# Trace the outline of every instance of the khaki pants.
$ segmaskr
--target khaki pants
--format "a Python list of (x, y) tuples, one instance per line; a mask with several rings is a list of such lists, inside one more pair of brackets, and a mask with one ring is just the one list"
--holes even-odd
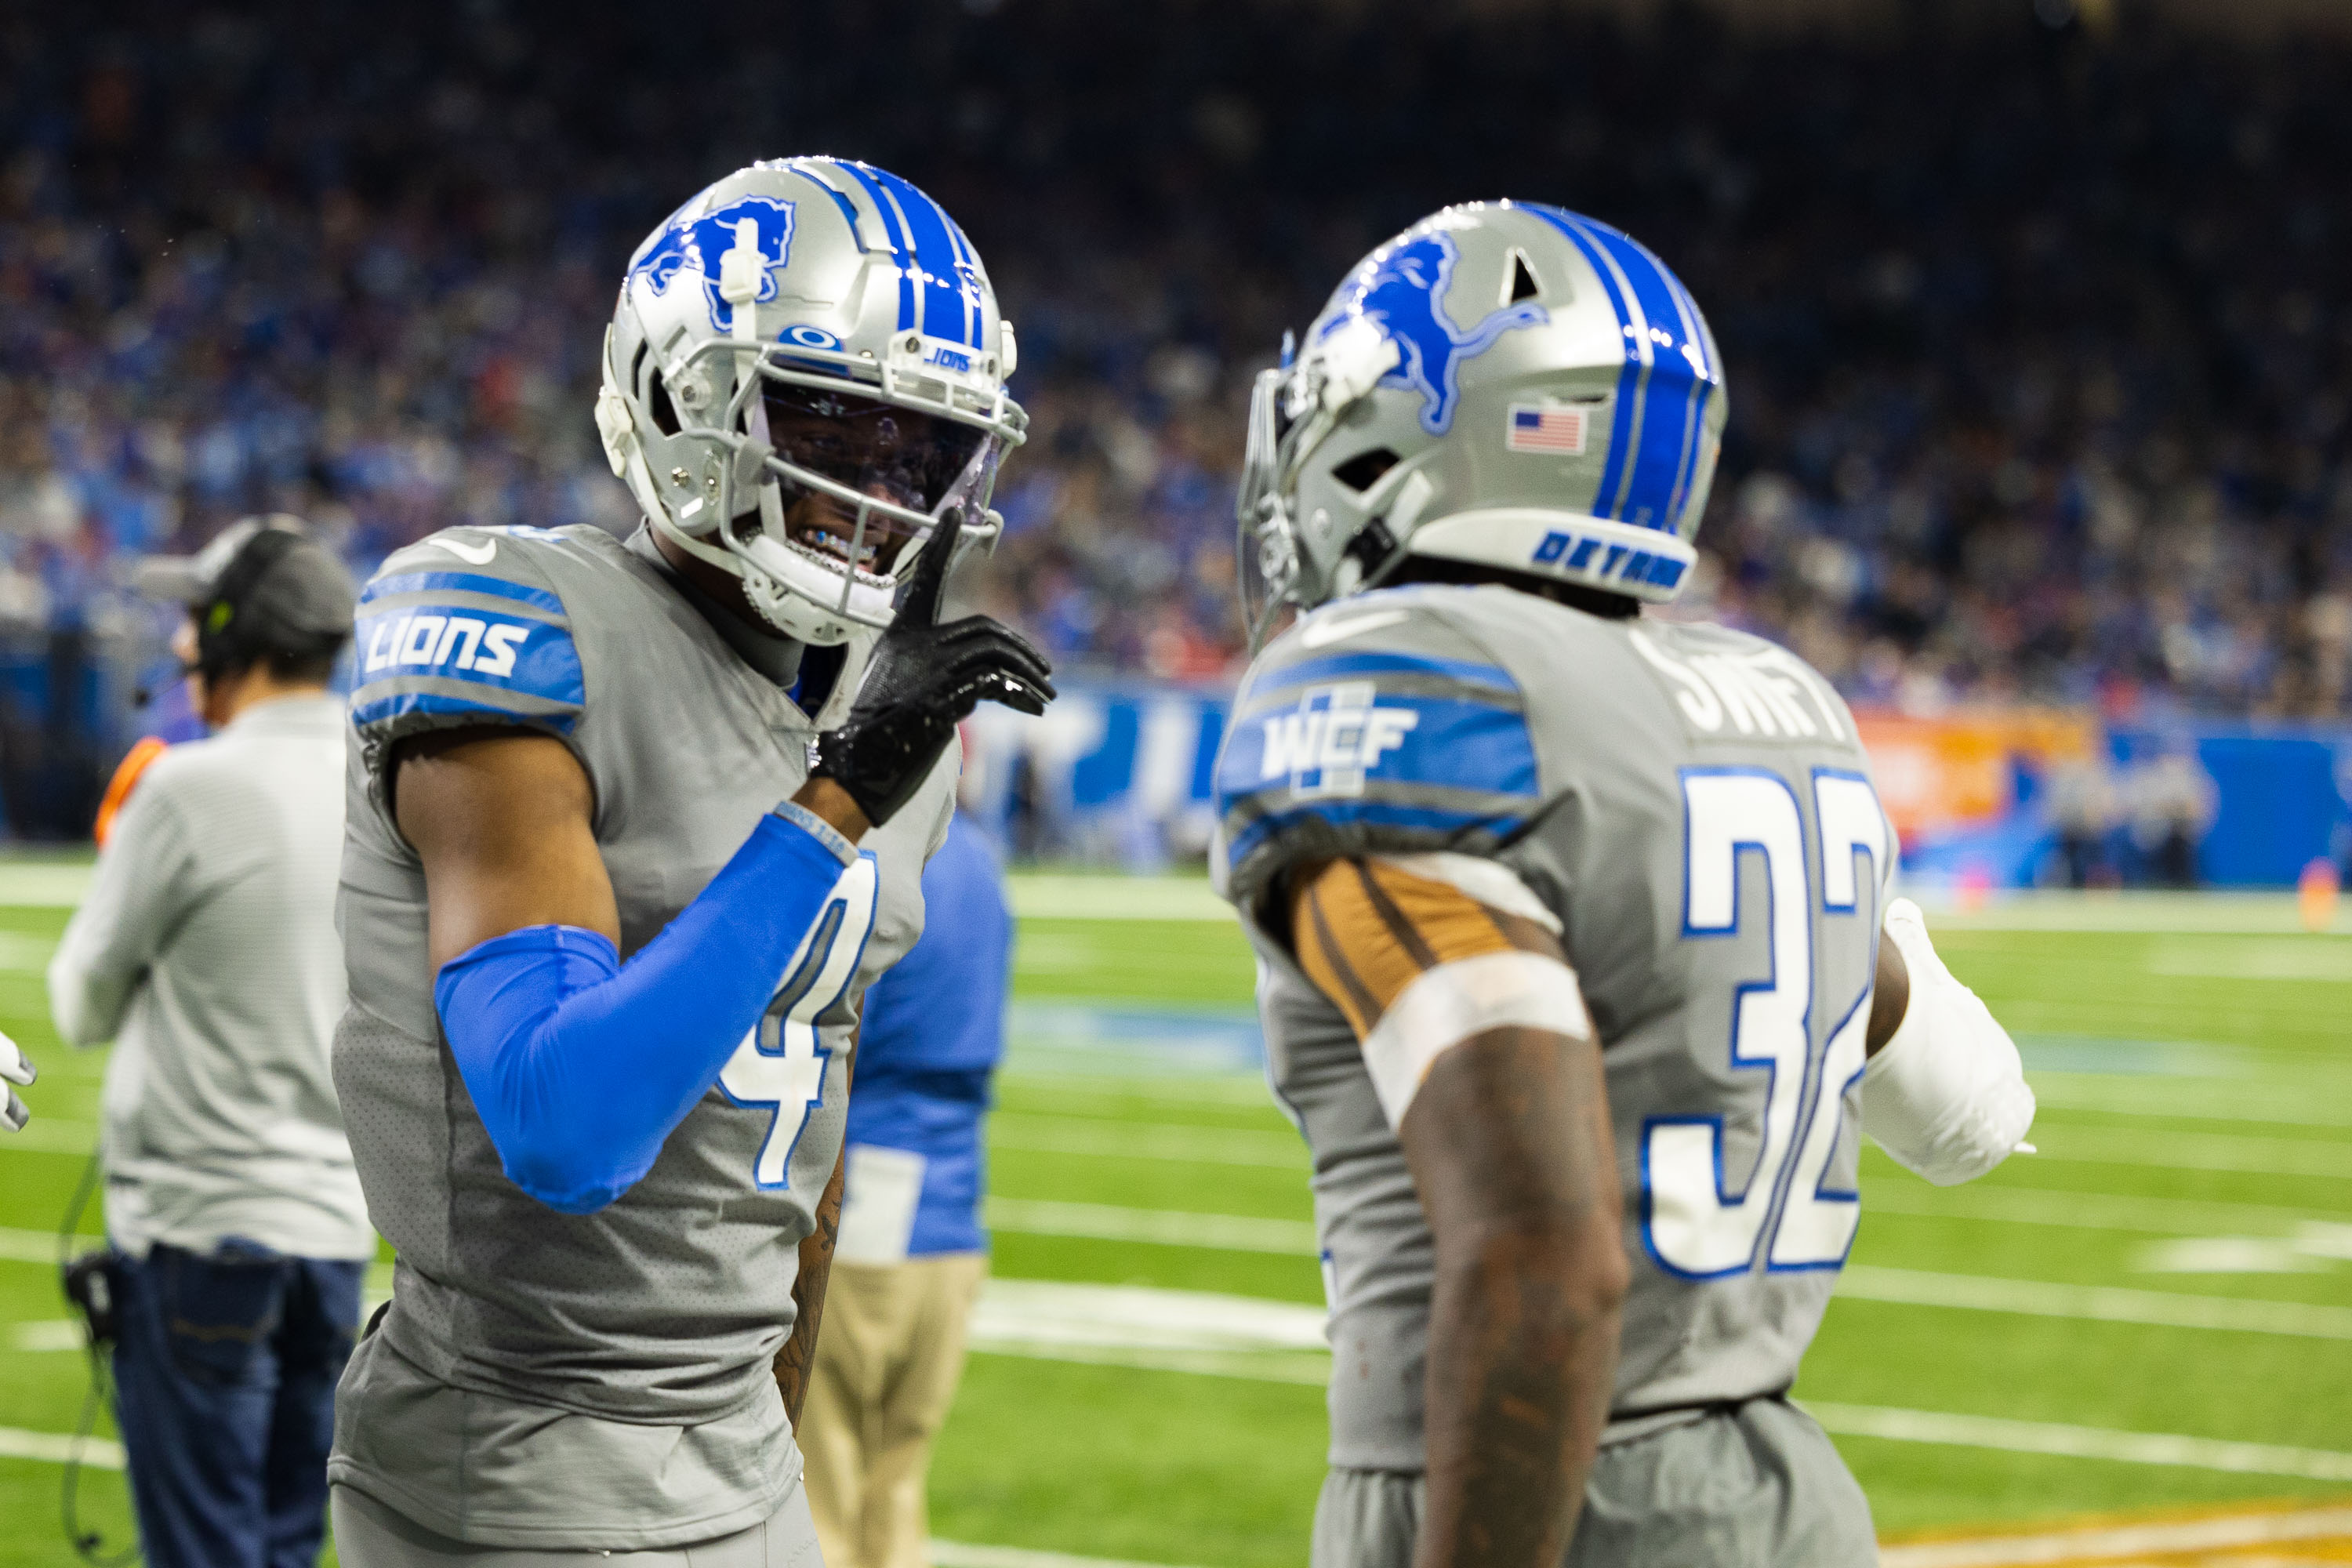
[(960, 1381), (965, 1355), (968, 1316), (986, 1271), (986, 1254), (969, 1252), (913, 1258), (898, 1264), (866, 1265), (835, 1262), (827, 1289), (814, 1369), (797, 1436), (804, 1457), (805, 1484), (827, 1568), (928, 1568), (926, 1485), (930, 1449)]

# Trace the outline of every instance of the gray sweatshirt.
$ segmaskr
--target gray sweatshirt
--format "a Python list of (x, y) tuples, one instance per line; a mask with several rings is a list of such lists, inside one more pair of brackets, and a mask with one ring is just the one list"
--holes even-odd
[(120, 1248), (141, 1258), (158, 1241), (204, 1254), (234, 1237), (293, 1257), (369, 1259), (376, 1246), (331, 1084), (328, 1048), (348, 992), (334, 914), (343, 827), (344, 711), (341, 699), (323, 694), (279, 699), (249, 708), (213, 738), (173, 747), (147, 768), (118, 817), (86, 901), (71, 920), (47, 973), (57, 1029), (77, 1047), (115, 1041), (101, 1103), (108, 1233)]

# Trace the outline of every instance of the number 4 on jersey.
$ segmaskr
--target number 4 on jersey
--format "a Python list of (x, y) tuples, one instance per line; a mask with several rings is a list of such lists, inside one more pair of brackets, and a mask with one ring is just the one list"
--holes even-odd
[(828, 902), (784, 970), (785, 977), (764, 1016), (744, 1038), (719, 1075), (719, 1086), (735, 1106), (772, 1108), (772, 1121), (755, 1163), (754, 1181), (763, 1190), (790, 1187), (790, 1159), (813, 1110), (822, 1102), (824, 1079), (832, 1052), (820, 1047), (817, 1020), (841, 999), (856, 972), (875, 921), (878, 887), (877, 862), (869, 852), (843, 872)]
[[(1859, 1216), (1858, 1193), (1827, 1191), (1829, 1167), (1843, 1125), (1843, 1098), (1862, 1070), (1873, 973), (1817, 975), (1804, 825), (1796, 793), (1777, 773), (1749, 768), (1692, 768), (1682, 774), (1686, 828), (1684, 937), (1701, 940), (1738, 938), (1743, 851), (1759, 855), (1769, 891), (1764, 974), (1734, 989), (1728, 1051), (1733, 1070), (1765, 1074), (1759, 1150), (1743, 1192), (1731, 1193), (1726, 1168), (1723, 1114), (1652, 1117), (1643, 1132), (1644, 1233), (1652, 1253), (1666, 1269), (1686, 1278), (1711, 1279), (1751, 1268), (1784, 1185), (1789, 1194), (1768, 1247), (1773, 1269), (1838, 1268), (1848, 1250)], [(1811, 779), (1821, 848), (1821, 910), (1875, 921), (1887, 855), (1885, 820), (1868, 782), (1857, 774), (1818, 769)], [(1814, 1069), (1809, 1021), (1821, 991), (1845, 1006)], [(1867, 882), (1857, 874), (1856, 855), (1871, 858)], [(1875, 942), (1853, 944), (1867, 955)]]

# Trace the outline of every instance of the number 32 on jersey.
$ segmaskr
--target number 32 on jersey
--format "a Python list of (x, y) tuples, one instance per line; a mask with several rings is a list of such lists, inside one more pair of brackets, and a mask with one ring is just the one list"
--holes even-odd
[[(1643, 1127), (1644, 1237), (1654, 1258), (1672, 1273), (1693, 1279), (1748, 1272), (1761, 1252), (1771, 1269), (1837, 1268), (1843, 1263), (1859, 1220), (1859, 1194), (1829, 1188), (1829, 1169), (1844, 1124), (1843, 1097), (1864, 1069), (1882, 888), (1889, 862), (1887, 822), (1869, 782), (1859, 774), (1818, 768), (1809, 778), (1819, 850), (1820, 910), (1826, 918), (1869, 921), (1838, 947), (1837, 973), (1818, 963), (1803, 815), (1794, 788), (1776, 772), (1745, 768), (1687, 768), (1681, 776), (1685, 818), (1684, 939), (1763, 938), (1764, 952), (1732, 991), (1728, 1050), (1734, 1082), (1759, 1079), (1764, 1100), (1757, 1163), (1738, 1194), (1727, 1185), (1723, 1114), (1652, 1116)], [(1766, 931), (1740, 931), (1741, 877), (1759, 873), (1766, 879)], [(1815, 1007), (1841, 1006), (1817, 1063), (1810, 1041)]]
[(719, 1076), (719, 1086), (734, 1106), (772, 1108), (770, 1126), (755, 1161), (754, 1182), (762, 1190), (790, 1187), (790, 1159), (812, 1112), (822, 1102), (824, 1082), (832, 1052), (820, 1045), (819, 1019), (840, 1001), (856, 974), (876, 918), (878, 886), (877, 862), (869, 851), (842, 873), (831, 897), (784, 970), (785, 978), (760, 1022), (748, 1033)]

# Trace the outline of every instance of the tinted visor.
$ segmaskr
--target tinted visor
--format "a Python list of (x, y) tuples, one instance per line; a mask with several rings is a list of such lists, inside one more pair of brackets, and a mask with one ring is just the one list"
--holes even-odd
[[(930, 516), (958, 489), (989, 436), (980, 428), (845, 392), (770, 383), (763, 392), (769, 439), (779, 458), (866, 497)], [(849, 563), (857, 527), (857, 508), (835, 495), (782, 484), (787, 536), (804, 546)], [(906, 546), (922, 531), (886, 514), (869, 510), (854, 564), (869, 573), (890, 574)]]

